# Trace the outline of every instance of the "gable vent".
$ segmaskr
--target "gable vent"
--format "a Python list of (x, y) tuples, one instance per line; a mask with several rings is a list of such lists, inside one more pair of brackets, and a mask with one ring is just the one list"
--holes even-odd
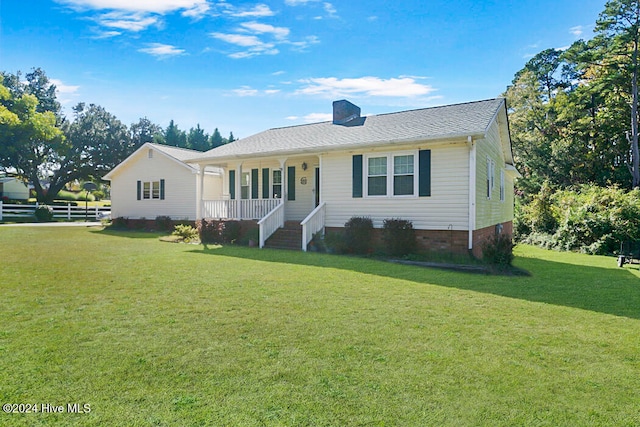
[(350, 102), (346, 100), (339, 100), (333, 102), (333, 124), (340, 125), (354, 125), (361, 124), (361, 109), (357, 106)]

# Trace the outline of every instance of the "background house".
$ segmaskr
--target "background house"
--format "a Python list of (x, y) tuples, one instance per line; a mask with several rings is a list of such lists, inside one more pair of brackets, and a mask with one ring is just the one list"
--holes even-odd
[(29, 197), (29, 190), (26, 184), (22, 181), (14, 177), (0, 177), (0, 199), (5, 198), (5, 197), (12, 200), (27, 200)]
[(518, 174), (513, 164), (505, 100), (501, 98), (460, 104), (363, 117), (358, 107), (345, 100), (333, 103), (333, 121), (268, 130), (209, 151), (191, 161), (203, 167), (216, 167), (223, 171), (222, 179), (213, 183), (222, 197), (216, 200), (202, 199), (197, 217), (255, 219), (261, 222), (261, 242), (289, 221), (313, 226), (303, 232), (301, 247), (305, 248), (313, 233), (328, 228), (339, 229), (353, 216), (369, 216), (378, 229), (385, 218), (399, 218), (412, 221), (421, 246), (428, 249), (455, 252), (471, 251), (479, 257), (483, 240), (497, 232), (511, 233), (513, 216), (513, 183)]
[[(203, 153), (197, 151), (150, 143), (146, 143), (137, 150), (104, 177), (105, 180), (111, 181), (112, 218), (124, 217), (132, 219), (154, 219), (159, 216), (167, 216), (177, 220), (186, 219), (195, 221), (198, 202), (202, 197), (214, 199), (222, 196), (221, 172), (215, 168), (206, 168), (204, 175), (197, 164), (185, 161)], [(206, 185), (204, 194), (200, 194), (203, 181)]]

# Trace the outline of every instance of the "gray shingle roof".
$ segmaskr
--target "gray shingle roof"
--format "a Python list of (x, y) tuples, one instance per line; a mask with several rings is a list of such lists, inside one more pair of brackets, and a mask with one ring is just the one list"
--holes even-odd
[(389, 143), (399, 143), (413, 141), (484, 135), (501, 107), (505, 109), (503, 98), (488, 100), (377, 115), (365, 117), (361, 126), (348, 126), (336, 125), (330, 122), (271, 129), (203, 153), (200, 159), (206, 159), (276, 155), (303, 152), (318, 152)]
[(161, 151), (170, 156), (174, 158), (183, 162), (192, 159), (197, 156), (203, 154), (201, 151), (187, 149), (170, 146), (160, 144), (150, 143), (148, 144), (157, 150)]

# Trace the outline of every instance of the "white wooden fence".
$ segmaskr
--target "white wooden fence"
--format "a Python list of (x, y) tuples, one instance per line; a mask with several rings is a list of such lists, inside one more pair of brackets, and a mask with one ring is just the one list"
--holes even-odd
[[(73, 206), (69, 203), (66, 205), (48, 205), (53, 211), (53, 215), (55, 219), (79, 220), (80, 219), (99, 220), (109, 215), (111, 208), (94, 206), (85, 208), (85, 206)], [(8, 217), (13, 218), (35, 218), (35, 211), (39, 204), (31, 205), (11, 204), (7, 204), (0, 201), (0, 222)]]

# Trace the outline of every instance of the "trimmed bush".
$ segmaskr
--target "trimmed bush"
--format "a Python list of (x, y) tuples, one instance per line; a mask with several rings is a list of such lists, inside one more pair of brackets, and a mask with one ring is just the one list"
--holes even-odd
[(212, 244), (233, 243), (240, 237), (240, 223), (237, 221), (228, 221), (208, 219), (198, 220), (196, 224), (201, 243), (206, 244)]
[(412, 222), (408, 220), (398, 219), (385, 219), (383, 223), (383, 240), (385, 244), (386, 252), (394, 256), (404, 256), (415, 252), (417, 245), (416, 237)]
[(483, 253), (483, 260), (489, 264), (500, 267), (507, 267), (511, 265), (514, 258), (512, 236), (508, 234), (503, 233), (499, 234), (496, 234), (486, 241), (484, 243), (482, 247)]
[(155, 222), (157, 230), (162, 231), (168, 231), (174, 228), (174, 223), (170, 216), (158, 216), (155, 218)]
[(344, 238), (347, 252), (358, 254), (366, 254), (372, 252), (373, 223), (370, 217), (352, 217), (345, 224)]
[(122, 229), (122, 230), (130, 228), (129, 219), (126, 217), (116, 217), (118, 218), (113, 218), (111, 222), (110, 228), (117, 229)]
[(333, 231), (329, 232), (326, 232), (324, 238), (324, 244), (326, 251), (330, 253), (341, 254), (347, 253), (348, 248), (344, 237), (344, 233), (339, 231)]
[(44, 205), (40, 205), (35, 209), (34, 214), (35, 217), (38, 222), (48, 222), (53, 220), (54, 212), (53, 214), (53, 209), (49, 206), (42, 204)]

